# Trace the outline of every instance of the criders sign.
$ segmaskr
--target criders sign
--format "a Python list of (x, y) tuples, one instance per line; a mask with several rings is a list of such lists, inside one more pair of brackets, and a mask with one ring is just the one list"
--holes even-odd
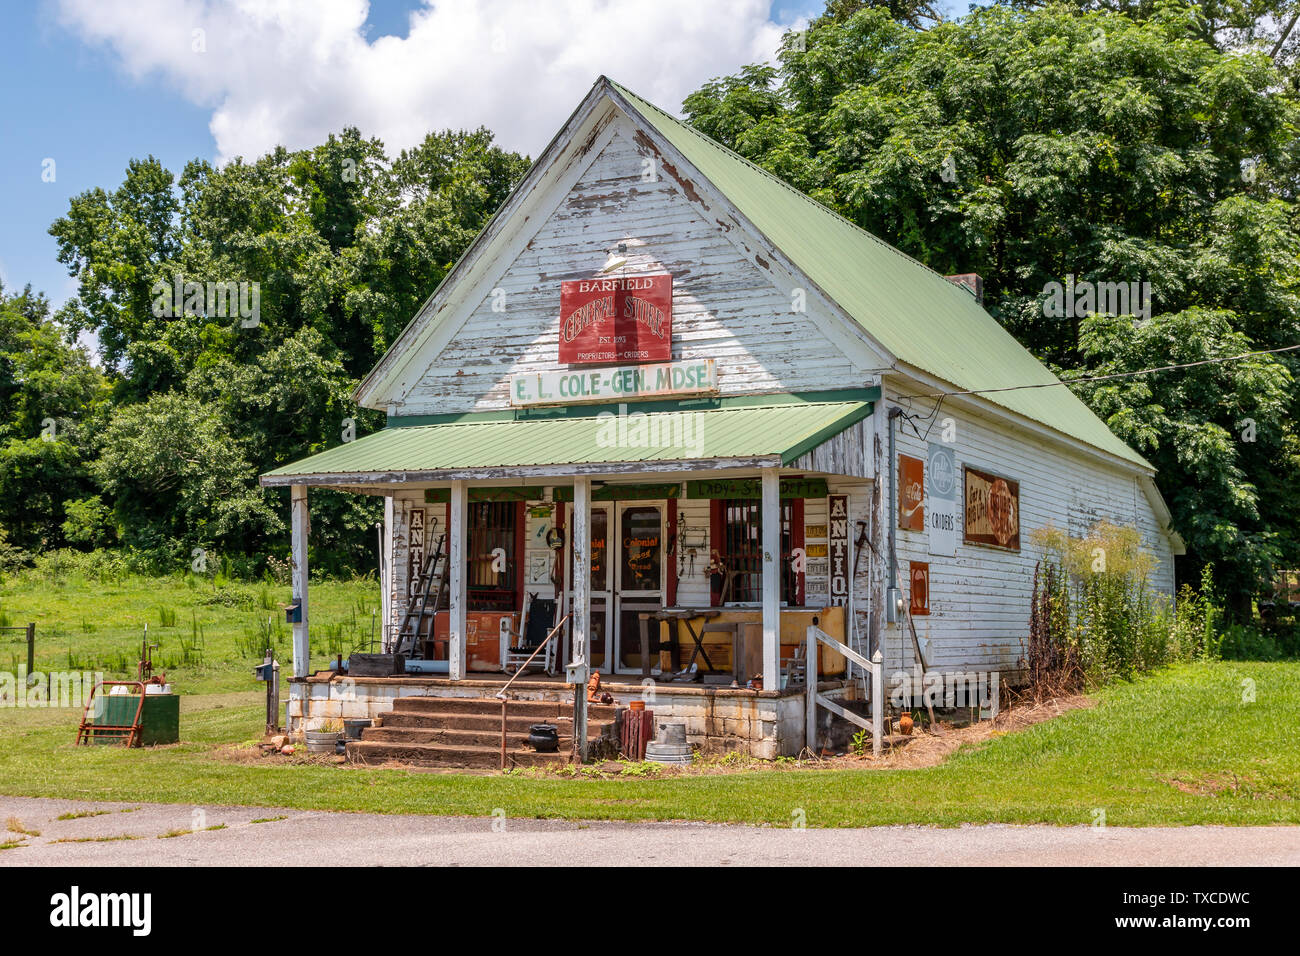
[(672, 275), (658, 275), (564, 281), (561, 286), (561, 314), (559, 336), (559, 362), (571, 364), (666, 361), (671, 360)]

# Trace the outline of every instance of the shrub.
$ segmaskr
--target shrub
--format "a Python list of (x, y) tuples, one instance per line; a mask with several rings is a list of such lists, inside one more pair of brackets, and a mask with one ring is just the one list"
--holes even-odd
[(1219, 650), (1216, 625), (1221, 616), (1213, 598), (1213, 581), (1209, 567), (1204, 571), (1199, 592), (1184, 584), (1176, 604), (1152, 589), (1149, 578), (1155, 561), (1143, 548), (1136, 528), (1101, 521), (1085, 537), (1072, 537), (1050, 525), (1035, 532), (1030, 539), (1045, 552), (1035, 574), (1026, 662), (1031, 685), (1039, 695), (1077, 689), (1087, 680), (1103, 682), (1147, 671), (1174, 661), (1216, 657)]
[(1235, 624), (1228, 627), (1222, 636), (1220, 654), (1224, 659), (1273, 661), (1295, 656), (1295, 650), (1288, 647), (1276, 634), (1251, 626)]
[(31, 560), (31, 555), (20, 548), (9, 543), (4, 529), (0, 527), (0, 576), (28, 565)]

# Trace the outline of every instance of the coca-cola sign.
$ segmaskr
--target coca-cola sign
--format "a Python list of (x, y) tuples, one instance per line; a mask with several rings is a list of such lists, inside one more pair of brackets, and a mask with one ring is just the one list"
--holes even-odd
[(559, 362), (571, 364), (671, 361), (672, 275), (658, 275), (564, 281), (561, 287), (561, 312), (559, 336)]

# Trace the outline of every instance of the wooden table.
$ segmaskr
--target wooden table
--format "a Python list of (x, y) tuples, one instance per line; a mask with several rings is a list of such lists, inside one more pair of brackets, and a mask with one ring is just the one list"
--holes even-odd
[[(720, 608), (666, 608), (650, 613), (639, 614), (643, 678), (650, 676), (650, 644), (647, 624), (651, 620), (670, 623), (673, 635), (672, 666), (674, 673), (689, 669), (701, 656), (710, 672), (716, 670), (703, 645), (703, 629), (698, 633), (692, 625), (692, 620), (698, 618), (707, 621), (717, 617), (723, 612)], [(680, 628), (683, 623), (694, 644), (690, 659), (683, 668), (680, 659)]]

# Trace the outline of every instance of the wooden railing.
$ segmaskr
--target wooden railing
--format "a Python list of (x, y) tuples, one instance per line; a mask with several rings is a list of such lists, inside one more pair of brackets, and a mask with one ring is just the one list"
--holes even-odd
[[(816, 754), (816, 709), (818, 705), (864, 729), (871, 730), (873, 755), (880, 756), (883, 740), (883, 662), (879, 648), (871, 660), (822, 631), (815, 625), (810, 625), (807, 630), (806, 661), (806, 723), (805, 746)], [(871, 684), (870, 701), (872, 715), (870, 721), (818, 693), (819, 676), (818, 643), (832, 648), (870, 674)]]
[(506, 693), (513, 682), (524, 672), (535, 657), (540, 653), (562, 628), (569, 619), (570, 615), (566, 613), (532, 653), (516, 671), (496, 695), (501, 701), (500, 769), (505, 770), (507, 763), (507, 708), (509, 700)]

